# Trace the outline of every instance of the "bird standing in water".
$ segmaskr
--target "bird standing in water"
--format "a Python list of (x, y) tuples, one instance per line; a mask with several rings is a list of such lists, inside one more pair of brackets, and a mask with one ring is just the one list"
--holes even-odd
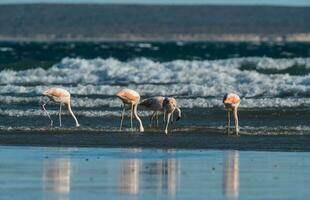
[(144, 132), (144, 128), (143, 127), (142, 122), (137, 113), (137, 108), (140, 100), (140, 96), (136, 91), (129, 89), (122, 89), (122, 90), (116, 93), (116, 96), (122, 100), (123, 104), (123, 110), (121, 116), (120, 130), (121, 130), (123, 123), (123, 122), (125, 111), (126, 104), (131, 106), (131, 128), (133, 131), (133, 114), (139, 123), (139, 130), (140, 132)]
[[(157, 127), (158, 125), (158, 113), (160, 112), (164, 112), (163, 106), (163, 102), (165, 98), (166, 97), (160, 96), (154, 96), (156, 97), (151, 97), (144, 100), (138, 105), (142, 107), (142, 108), (146, 108), (153, 111), (153, 112), (150, 117), (150, 126), (151, 128), (154, 117), (156, 117), (157, 123)], [(165, 122), (165, 117), (164, 120)]]
[(227, 134), (230, 134), (230, 112), (234, 112), (235, 130), (237, 136), (239, 133), (238, 116), (238, 107), (240, 104), (240, 98), (237, 94), (231, 93), (229, 93), (225, 95), (223, 99), (223, 103), (225, 107), (227, 110)]
[[(47, 96), (51, 101), (58, 103), (60, 103), (59, 118), (59, 122), (61, 127), (62, 126), (61, 115), (62, 114), (61, 111), (62, 105), (66, 105), (70, 113), (75, 121), (76, 125), (76, 127), (79, 127), (80, 125), (71, 108), (71, 97), (70, 93), (66, 90), (61, 88), (50, 88), (42, 93), (43, 96)], [(53, 122), (45, 108), (45, 105), (48, 103), (44, 103), (43, 105), (42, 103), (42, 107), (51, 121), (51, 127), (53, 124)]]
[(170, 120), (170, 119), (176, 109), (177, 112), (177, 119), (175, 120), (179, 120), (181, 117), (181, 111), (179, 107), (178, 108), (177, 103), (175, 99), (176, 98), (168, 97), (164, 99), (163, 103), (163, 107), (164, 113), (166, 117), (165, 133), (168, 134), (168, 127)]

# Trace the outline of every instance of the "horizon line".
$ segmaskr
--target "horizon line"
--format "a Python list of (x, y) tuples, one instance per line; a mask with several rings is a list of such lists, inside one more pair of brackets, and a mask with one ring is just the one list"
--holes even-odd
[(149, 3), (123, 3), (119, 2), (113, 3), (103, 3), (97, 2), (91, 1), (93, 2), (4, 2), (0, 2), (0, 6), (5, 5), (114, 5), (135, 6), (250, 6), (255, 6), (276, 7), (310, 7), (310, 3), (309, 5), (305, 4), (304, 5), (298, 4), (275, 4), (277, 3), (259, 4), (261, 3), (256, 4), (236, 3), (238, 4), (224, 3), (153, 3), (155, 2)]

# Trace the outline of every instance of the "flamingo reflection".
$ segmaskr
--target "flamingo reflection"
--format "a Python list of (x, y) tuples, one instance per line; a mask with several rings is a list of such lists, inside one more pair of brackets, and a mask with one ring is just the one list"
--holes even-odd
[(152, 162), (138, 159), (129, 159), (120, 161), (119, 182), (119, 192), (134, 195), (140, 194), (141, 190), (153, 188), (158, 194), (165, 193), (174, 198), (177, 192), (179, 184), (179, 180), (180, 168), (178, 164), (178, 160), (174, 159), (170, 159), (153, 161)]
[(69, 193), (70, 191), (70, 184), (71, 166), (70, 159), (57, 159), (55, 160), (50, 160), (44, 161), (43, 172), (43, 178), (44, 190), (46, 191), (64, 193)]
[(143, 174), (142, 172), (143, 177), (141, 177), (146, 185), (143, 187), (148, 188), (154, 188), (152, 189), (158, 193), (156, 194), (166, 194), (172, 198), (176, 196), (180, 182), (179, 183), (180, 177), (179, 179), (180, 173), (180, 168), (179, 161), (173, 158), (171, 159), (160, 160), (144, 163), (143, 164)]
[(175, 159), (171, 159), (167, 161), (167, 185), (168, 193), (171, 197), (175, 197), (176, 193), (176, 191), (178, 183), (178, 178), (177, 180), (179, 173), (179, 169), (177, 161)]
[(231, 150), (233, 151), (228, 151), (225, 159), (224, 172), (224, 181), (223, 179), (224, 185), (223, 185), (225, 196), (229, 199), (234, 199), (238, 198), (239, 194), (239, 152), (235, 150)]
[(121, 161), (120, 166), (120, 181), (119, 179), (120, 185), (120, 191), (123, 193), (134, 194), (138, 194), (139, 192), (139, 179), (140, 161), (137, 159), (131, 159), (129, 160), (125, 160)]

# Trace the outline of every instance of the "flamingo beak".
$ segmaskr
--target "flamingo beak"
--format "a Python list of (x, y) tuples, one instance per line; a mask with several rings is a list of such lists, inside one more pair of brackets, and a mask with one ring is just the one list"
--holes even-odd
[(41, 107), (42, 110), (44, 110), (44, 105), (45, 107), (46, 103), (43, 99), (43, 95), (42, 97), (41, 95), (39, 103)]
[(177, 121), (181, 119), (181, 117), (179, 115), (176, 120)]

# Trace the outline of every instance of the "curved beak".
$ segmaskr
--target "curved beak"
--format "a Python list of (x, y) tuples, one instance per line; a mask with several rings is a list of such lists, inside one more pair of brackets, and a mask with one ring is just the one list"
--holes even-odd
[(181, 119), (181, 117), (179, 115), (176, 120), (177, 121)]

